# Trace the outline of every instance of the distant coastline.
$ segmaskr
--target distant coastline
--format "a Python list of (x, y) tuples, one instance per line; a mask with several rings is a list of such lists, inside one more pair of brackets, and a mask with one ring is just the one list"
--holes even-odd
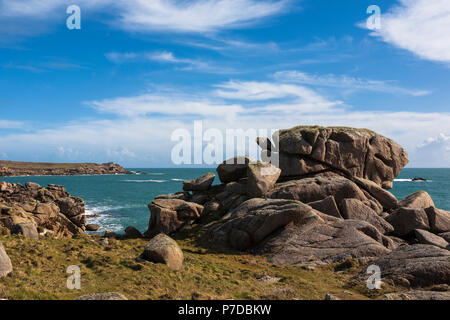
[(57, 163), (35, 162), (24, 162), (0, 160), (0, 176), (6, 177), (19, 176), (59, 176), (82, 175), (97, 175), (120, 174), (132, 174), (133, 172), (127, 170), (120, 165), (110, 162), (101, 164), (93, 163)]

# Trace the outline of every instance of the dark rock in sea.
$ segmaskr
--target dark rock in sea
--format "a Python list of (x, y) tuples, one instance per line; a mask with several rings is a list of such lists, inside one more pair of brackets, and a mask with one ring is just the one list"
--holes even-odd
[(100, 228), (101, 227), (97, 224), (87, 224), (86, 227), (86, 231), (89, 231), (94, 232), (99, 230)]
[(419, 177), (415, 177), (410, 180), (414, 181), (418, 181), (427, 182), (428, 180), (424, 178)]

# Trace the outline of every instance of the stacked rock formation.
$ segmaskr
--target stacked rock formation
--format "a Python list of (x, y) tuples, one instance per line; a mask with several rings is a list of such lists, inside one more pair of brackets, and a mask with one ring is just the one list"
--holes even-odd
[(218, 167), (217, 171), (221, 184), (212, 185), (214, 174), (210, 173), (198, 179), (184, 183), (183, 192), (157, 197), (149, 206), (151, 213), (148, 235), (162, 232), (171, 235), (194, 224), (200, 224), (215, 247), (220, 246), (255, 254), (263, 254), (274, 264), (326, 264), (354, 258), (364, 262), (372, 261), (381, 268), (383, 278), (405, 286), (427, 286), (437, 284), (450, 284), (450, 212), (436, 208), (430, 196), (424, 191), (417, 192), (400, 201), (386, 189), (391, 188), (394, 179), (408, 162), (406, 151), (393, 141), (369, 130), (337, 127), (297, 127), (275, 133), (274, 143), (264, 138), (258, 138), (257, 142), (262, 148), (262, 160), (279, 156), (279, 168), (265, 162), (258, 162), (248, 157), (237, 157), (226, 161)]
[(51, 185), (44, 189), (40, 185), (29, 182), (24, 186), (17, 183), (0, 182), (0, 229), (15, 234), (20, 234), (30, 238), (39, 238), (40, 236), (57, 237), (69, 237), (84, 232), (86, 224), (84, 201), (80, 198), (70, 196), (63, 186)]

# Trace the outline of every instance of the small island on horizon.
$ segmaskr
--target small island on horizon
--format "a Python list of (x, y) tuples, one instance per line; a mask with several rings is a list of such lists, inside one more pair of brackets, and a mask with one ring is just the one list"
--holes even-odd
[(59, 175), (94, 175), (117, 174), (131, 174), (133, 173), (123, 168), (121, 165), (111, 162), (99, 164), (95, 163), (58, 163), (36, 162), (24, 162), (0, 160), (0, 176), (36, 176)]

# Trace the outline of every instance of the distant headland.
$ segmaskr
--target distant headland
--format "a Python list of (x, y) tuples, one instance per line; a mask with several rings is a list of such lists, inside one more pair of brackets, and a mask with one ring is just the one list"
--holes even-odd
[(50, 175), (93, 175), (116, 174), (131, 174), (132, 172), (128, 171), (118, 164), (111, 162), (101, 164), (91, 163), (56, 163), (26, 162), (8, 161), (0, 160), (0, 176), (27, 176)]

